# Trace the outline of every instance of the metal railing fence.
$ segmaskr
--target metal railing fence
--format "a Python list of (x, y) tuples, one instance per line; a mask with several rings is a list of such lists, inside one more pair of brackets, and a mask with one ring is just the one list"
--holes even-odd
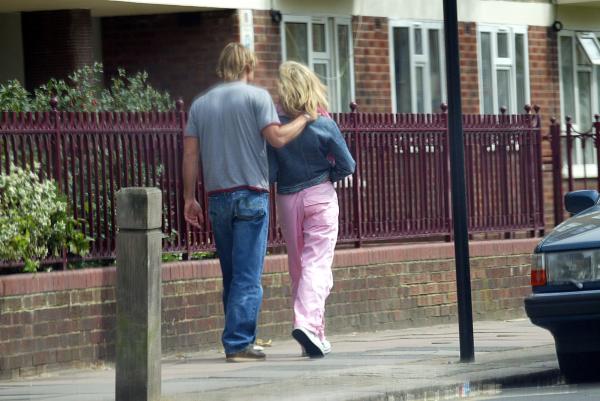
[[(40, 176), (54, 179), (67, 197), (73, 215), (81, 220), (84, 233), (94, 239), (87, 259), (114, 258), (115, 240), (115, 193), (123, 186), (155, 186), (163, 190), (163, 209), (164, 251), (190, 253), (215, 249), (209, 223), (203, 231), (189, 230), (183, 218), (181, 162), (184, 129), (187, 116), (180, 101), (175, 112), (128, 113), (102, 112), (97, 113), (52, 111), (43, 113), (0, 113), (0, 174), (9, 172), (11, 163), (29, 168), (37, 164)], [(339, 241), (359, 245), (366, 241), (382, 241), (420, 237), (451, 238), (452, 232), (447, 120), (446, 113), (432, 114), (359, 113), (354, 105), (352, 113), (333, 114), (357, 162), (355, 174), (336, 184), (340, 206)], [(492, 232), (526, 232), (533, 235), (544, 228), (541, 164), (539, 107), (533, 113), (529, 108), (523, 115), (463, 115), (467, 172), (469, 224), (471, 233)], [(271, 202), (270, 246), (282, 245), (274, 202)], [(198, 197), (206, 213), (206, 197), (201, 179), (197, 188)], [(46, 263), (66, 262), (69, 256), (65, 254), (61, 260), (47, 259)], [(8, 266), (15, 263), (4, 261), (1, 265)]]

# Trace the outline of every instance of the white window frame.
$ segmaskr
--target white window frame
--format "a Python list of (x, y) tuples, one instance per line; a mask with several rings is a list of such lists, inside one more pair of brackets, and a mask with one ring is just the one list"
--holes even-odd
[[(339, 82), (340, 66), (340, 60), (338, 59), (339, 47), (338, 26), (343, 25), (348, 27), (348, 38), (350, 85), (351, 102), (355, 99), (354, 51), (352, 40), (352, 28), (351, 17), (320, 15), (296, 15), (284, 14), (280, 25), (282, 56), (283, 61), (288, 60), (287, 53), (285, 31), (285, 24), (289, 22), (303, 23), (307, 24), (307, 32), (308, 66), (314, 71), (314, 64), (326, 64), (328, 73), (327, 81), (328, 95), (330, 106), (330, 111), (335, 112), (342, 110), (342, 107), (346, 108), (350, 105), (341, 105), (341, 86)], [(313, 41), (312, 24), (325, 24), (326, 52), (315, 52), (313, 49)]]
[[(590, 32), (582, 32), (577, 34), (578, 41), (592, 65), (600, 65), (600, 44), (596, 35)], [(592, 42), (587, 44), (583, 41), (589, 40)], [(590, 44), (595, 50), (589, 48)]]
[[(507, 107), (507, 113), (512, 114), (522, 114), (524, 105), (517, 104), (517, 86), (516, 63), (515, 34), (522, 34), (524, 41), (523, 46), (524, 70), (526, 86), (525, 91), (526, 103), (531, 96), (530, 91), (529, 56), (528, 51), (528, 32), (526, 26), (514, 26), (483, 24), (478, 24), (477, 33), (478, 80), (479, 84), (479, 90), (480, 110), (482, 115), (484, 111), (483, 76), (482, 72), (483, 64), (481, 42), (481, 33), (483, 32), (491, 34), (492, 72), (493, 109), (496, 115), (500, 113), (500, 107), (505, 106), (498, 103), (498, 93), (497, 74), (498, 70), (505, 70), (510, 71), (510, 107)], [(497, 40), (498, 33), (508, 33), (508, 45), (509, 57), (498, 57)]]
[[(394, 35), (394, 28), (409, 28), (409, 42), (411, 85), (411, 113), (417, 113), (417, 92), (416, 73), (417, 67), (424, 67), (424, 95), (423, 100), (425, 113), (437, 113), (442, 110), (432, 110), (431, 89), (431, 63), (429, 49), (429, 42), (426, 32), (430, 29), (435, 29), (439, 30), (440, 56), (439, 54), (441, 64), (440, 73), (440, 78), (442, 82), (441, 92), (442, 102), (447, 98), (446, 72), (445, 67), (446, 64), (444, 46), (444, 29), (443, 22), (435, 21), (418, 21), (396, 20), (389, 20), (388, 40), (389, 46), (389, 58), (391, 85), (392, 112), (397, 113), (397, 99), (395, 70)], [(422, 33), (422, 40), (423, 54), (419, 55), (415, 54), (415, 29), (421, 29)]]
[[(350, 80), (350, 102), (355, 101), (355, 82), (354, 59), (354, 51), (352, 22), (350, 17), (333, 17), (333, 40), (334, 62), (336, 77), (340, 75), (340, 67), (341, 69), (340, 61), (338, 57), (339, 53), (339, 39), (337, 26), (342, 25), (347, 26), (348, 30), (348, 40), (347, 47), (349, 52), (348, 56)], [(338, 102), (337, 110), (341, 110), (340, 107), (343, 106), (339, 104), (341, 101), (341, 85), (338, 84), (336, 90), (336, 98)], [(349, 105), (342, 105), (345, 107), (349, 107)]]
[[(591, 73), (591, 95), (592, 123), (595, 110), (600, 110), (600, 87), (598, 83), (600, 72), (600, 68), (593, 63), (589, 66), (579, 66), (577, 59), (577, 47), (580, 43), (579, 38), (582, 32), (563, 30), (558, 33), (557, 44), (560, 97), (560, 102), (561, 120), (562, 136), (565, 137), (566, 121), (565, 103), (564, 99), (563, 72), (561, 66), (562, 54), (561, 37), (570, 37), (572, 45), (572, 57), (573, 63), (572, 67), (573, 75), (572, 79), (574, 84), (574, 104), (575, 112), (573, 126), (574, 130), (581, 131), (587, 130), (591, 127), (584, 127), (580, 125), (581, 117), (581, 112), (579, 102), (579, 87), (578, 72), (582, 71)], [(589, 178), (597, 177), (597, 163), (589, 163), (583, 164), (583, 155), (581, 146), (574, 146), (572, 173), (574, 178), (582, 178), (586, 176)], [(564, 177), (568, 177), (568, 168), (565, 160), (563, 164), (562, 173)], [(595, 32), (596, 37), (600, 36), (600, 32)], [(594, 146), (590, 142), (588, 146)]]

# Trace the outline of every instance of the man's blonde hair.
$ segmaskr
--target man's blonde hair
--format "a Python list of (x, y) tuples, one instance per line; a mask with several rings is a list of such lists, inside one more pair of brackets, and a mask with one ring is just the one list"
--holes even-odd
[(319, 109), (328, 110), (328, 103), (326, 95), (327, 91), (326, 87), (320, 80), (313, 71), (304, 65), (293, 61), (287, 61), (282, 64), (279, 69), (279, 74), (278, 89), (281, 107), (291, 118), (303, 113), (307, 113), (316, 119)]
[(216, 71), (218, 76), (225, 81), (232, 81), (239, 80), (243, 75), (246, 68), (252, 71), (256, 68), (257, 60), (254, 53), (239, 43), (231, 42), (225, 46), (219, 57), (217, 69)]

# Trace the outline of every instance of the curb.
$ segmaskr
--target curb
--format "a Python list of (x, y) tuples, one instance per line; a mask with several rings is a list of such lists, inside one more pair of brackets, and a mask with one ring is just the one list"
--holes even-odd
[(524, 387), (533, 383), (537, 385), (547, 386), (565, 383), (558, 368), (553, 368), (536, 372), (507, 376), (496, 379), (484, 379), (448, 385), (436, 386), (430, 386), (406, 390), (386, 392), (382, 394), (350, 399), (347, 401), (392, 401), (425, 400), (454, 400), (462, 398), (484, 395), (491, 395), (498, 394), (502, 390), (512, 388)]

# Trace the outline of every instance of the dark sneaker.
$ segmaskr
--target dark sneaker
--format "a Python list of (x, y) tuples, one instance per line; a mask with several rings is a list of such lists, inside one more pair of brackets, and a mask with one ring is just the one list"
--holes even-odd
[(292, 337), (298, 341), (305, 351), (308, 356), (312, 358), (320, 358), (324, 356), (324, 352), (322, 343), (315, 334), (304, 328), (300, 327), (294, 329), (292, 332)]
[(263, 361), (266, 359), (266, 355), (261, 351), (255, 348), (254, 344), (251, 344), (243, 350), (236, 353), (226, 354), (226, 362), (248, 362)]
[[(331, 343), (326, 339), (323, 339), (321, 342), (323, 350), (323, 354), (326, 355), (330, 353), (332, 349)], [(303, 346), (301, 348), (301, 356), (303, 357), (307, 357), (309, 356)]]

